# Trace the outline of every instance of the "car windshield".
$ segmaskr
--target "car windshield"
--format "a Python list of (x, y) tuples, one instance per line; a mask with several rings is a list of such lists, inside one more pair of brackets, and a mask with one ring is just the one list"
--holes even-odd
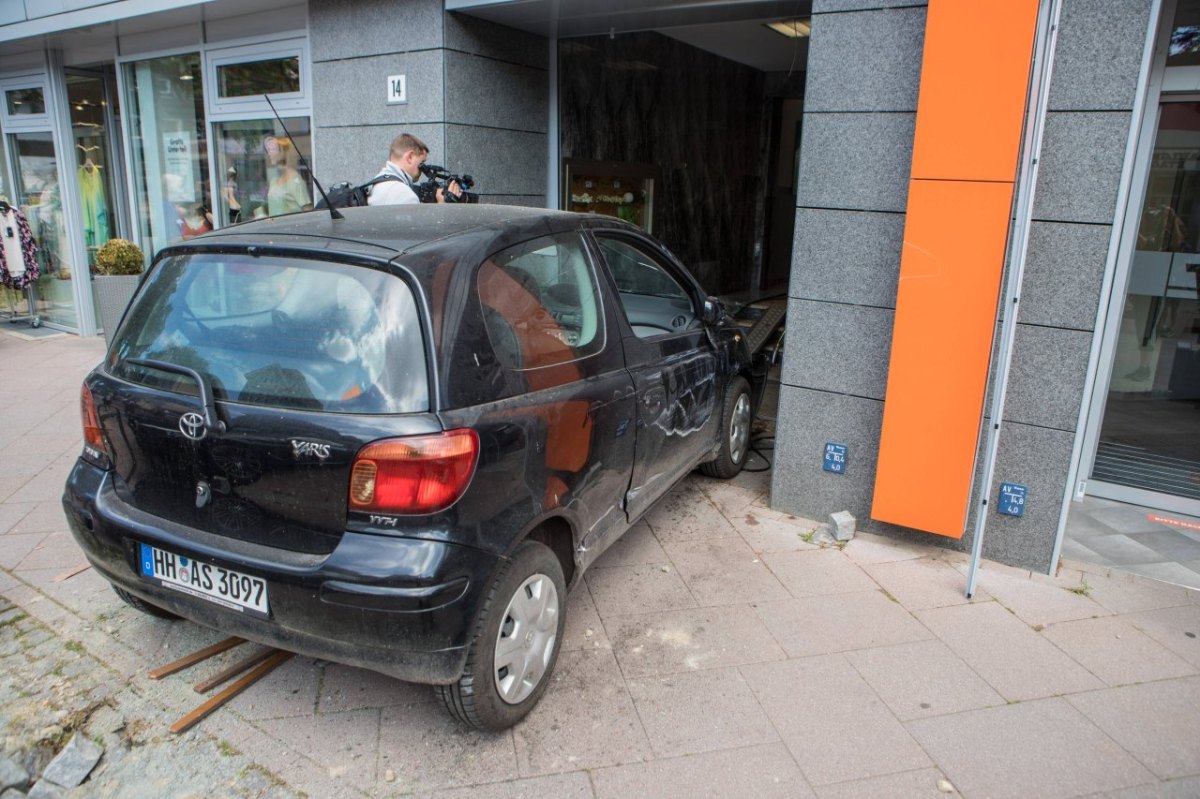
[(347, 413), (402, 413), (428, 410), (427, 371), (418, 314), (411, 290), (401, 279), (378, 270), (341, 263), (231, 254), (197, 254), (168, 257), (148, 277), (109, 352), (109, 369), (115, 376), (137, 383), (186, 394), (197, 394), (195, 380), (172, 373), (130, 364), (129, 359), (158, 360), (197, 371), (211, 386), (217, 399), (256, 405)]

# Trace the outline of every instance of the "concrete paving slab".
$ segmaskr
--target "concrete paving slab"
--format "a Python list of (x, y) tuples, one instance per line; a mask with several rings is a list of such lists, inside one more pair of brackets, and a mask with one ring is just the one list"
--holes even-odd
[(739, 537), (735, 538), (687, 542), (675, 542), (664, 545), (665, 550), (698, 604), (702, 606), (723, 605), (786, 599), (789, 594), (750, 546)]
[(1200, 606), (1194, 605), (1175, 607), (1129, 614), (1125, 617), (1132, 625), (1193, 665), (1200, 666)]
[(655, 504), (644, 518), (662, 544), (684, 541), (693, 541), (715, 538), (737, 537), (737, 531), (696, 485), (688, 480), (684, 480)]
[(0, 548), (0, 568), (13, 569), (32, 552), (47, 537), (47, 533), (20, 534), (10, 533), (3, 538)]
[(808, 551), (767, 553), (762, 558), (791, 595), (797, 599), (869, 591), (878, 587), (869, 575), (847, 558), (837, 548), (825, 548)]
[(623, 676), (631, 678), (724, 667), (767, 661), (785, 659), (785, 653), (749, 606), (734, 605), (680, 610), (645, 615), (612, 617), (605, 622)]
[(757, 799), (805, 799), (814, 795), (795, 762), (783, 744), (776, 743), (653, 761), (649, 763), (628, 765), (596, 770), (592, 775), (597, 799), (624, 799), (637, 796), (652, 796), (658, 799), (725, 799), (732, 796), (753, 797)]
[(732, 745), (752, 745), (776, 742), (779, 737), (751, 690), (736, 669), (730, 668), (629, 679), (627, 683), (639, 717), (646, 731), (654, 755), (660, 758), (699, 753), (728, 748)]
[(659, 564), (667, 562), (668, 558), (646, 521), (640, 521), (612, 544), (596, 561), (593, 566), (599, 568), (621, 567), (648, 564)]
[(1070, 707), (1063, 699), (1053, 698), (910, 722), (906, 726), (963, 795), (1007, 799), (1070, 797), (1142, 784), (1153, 778), (1139, 762), (1080, 714), (1068, 712)]
[(63, 531), (48, 534), (25, 556), (13, 570), (19, 574), (25, 571), (52, 568), (69, 569), (87, 562), (81, 550), (70, 533)]
[(1144, 562), (1123, 564), (1123, 567), (1131, 573), (1181, 586), (1186, 586), (1194, 589), (1200, 586), (1200, 582), (1195, 571), (1180, 563), (1170, 562)]
[[(364, 764), (376, 788), (399, 792), (424, 792), (459, 786), (515, 779), (519, 775), (511, 731), (495, 732), (475, 731), (450, 718), (440, 704), (420, 702), (411, 705), (386, 707), (380, 711), (354, 711), (358, 713), (376, 712), (381, 714), (378, 767), (376, 772), (373, 764)], [(387, 770), (394, 772), (395, 782), (386, 783)]]
[(1067, 701), (1160, 778), (1170, 779), (1200, 774), (1200, 713), (1200, 676), (1109, 689), (1067, 697)]
[(646, 760), (650, 755), (650, 745), (614, 655), (608, 650), (561, 652), (549, 687), (539, 704), (524, 721), (512, 730), (519, 771), (522, 777), (604, 767)]
[(376, 672), (335, 663), (321, 662), (319, 693), (315, 683), (312, 697), (318, 713), (333, 713), (356, 709), (379, 708), (398, 705), (410, 705), (426, 702), (438, 702), (437, 697), (429, 686), (403, 682), (394, 678)]
[(1076, 587), (1079, 593), (1057, 586), (1002, 572), (990, 564), (985, 568), (980, 568), (978, 586), (988, 592), (1001, 604), (1030, 625), (1049, 625), (1057, 622), (1110, 615), (1111, 611), (1087, 597), (1087, 584)]
[(768, 492), (755, 487), (747, 487), (734, 482), (696, 475), (689, 478), (698, 489), (728, 518), (732, 519), (750, 510), (754, 503), (764, 497)]
[(697, 602), (672, 564), (664, 563), (611, 568), (588, 569), (585, 579), (598, 612), (602, 619), (610, 616), (636, 614), (654, 608), (666, 610), (697, 606)]
[(1194, 799), (1200, 795), (1200, 777), (1190, 777), (1176, 780), (1156, 782), (1145, 785), (1095, 795), (1089, 799)]
[(965, 595), (966, 581), (963, 575), (952, 566), (940, 559), (919, 558), (895, 562), (872, 564), (863, 566), (866, 573), (908, 610), (923, 610), (989, 600), (991, 596), (980, 585), (973, 599), (968, 600)]
[(1043, 635), (1083, 666), (1110, 686), (1116, 686), (1197, 674), (1197, 667), (1184, 660), (1136, 629), (1128, 622), (1118, 617), (1105, 617), (1053, 624), (1044, 630)]
[(998, 692), (1008, 700), (1028, 700), (1103, 687), (1102, 682), (995, 601), (919, 612), (916, 616)]
[(61, 499), (54, 499), (35, 504), (29, 513), (22, 518), (11, 528), (11, 533), (24, 533), (65, 531), (69, 529)]
[(842, 654), (745, 666), (739, 668), (811, 785), (817, 786), (924, 768), (933, 765), (927, 756)]
[(931, 768), (819, 787), (815, 790), (819, 799), (945, 799), (950, 795), (938, 789), (939, 782), (946, 779), (939, 770)]
[(729, 517), (752, 550), (760, 554), (776, 552), (807, 551), (819, 549), (819, 546), (806, 540), (818, 527), (817, 523), (806, 520), (788, 520), (778, 516), (770, 515), (761, 509), (748, 509), (741, 513)]
[(1191, 602), (1190, 593), (1200, 597), (1200, 591), (1191, 591), (1182, 587), (1148, 579), (1117, 570), (1109, 570), (1102, 574), (1088, 574), (1084, 577), (1089, 587), (1089, 598), (1115, 613), (1127, 613), (1186, 605)]
[[(32, 503), (4, 502), (0, 501), (0, 535), (10, 533), (13, 527), (32, 511), (39, 506), (38, 503)], [(4, 492), (2, 487), (4, 478), (0, 476), (0, 493)]]
[[(263, 679), (252, 685), (230, 702), (229, 707), (247, 720), (256, 721), (292, 718), (303, 724), (316, 712), (318, 690), (322, 675), (321, 665), (312, 658), (293, 656)], [(233, 650), (237, 655), (230, 660), (237, 661), (263, 651), (265, 647), (244, 645)], [(192, 685), (220, 670), (212, 666), (198, 667), (195, 674), (189, 674)], [(197, 703), (224, 687), (224, 685), (204, 695), (197, 694)]]
[(431, 799), (544, 799), (550, 797), (557, 799), (592, 799), (594, 795), (590, 779), (586, 773), (580, 772), (508, 781), (439, 791), (429, 795)]
[(901, 721), (943, 715), (1004, 704), (1005, 700), (941, 641), (931, 640), (849, 652), (845, 655), (860, 674)]
[(570, 594), (567, 601), (566, 618), (561, 647), (563, 651), (600, 648), (611, 649), (611, 644), (597, 610), (586, 581), (582, 581)]
[(375, 765), (380, 756), (379, 710), (371, 709), (344, 713), (315, 715), (299, 723), (290, 718), (265, 720), (255, 723), (258, 727), (280, 742), (289, 751), (301, 753), (310, 760), (324, 767), (329, 777), (364, 791), (374, 788), (376, 781)]
[(1125, 535), (1114, 535), (1110, 536), (1096, 536), (1086, 539), (1086, 548), (1114, 563), (1119, 563), (1125, 566), (1136, 564), (1161, 562), (1164, 557), (1154, 550)]
[(757, 615), (790, 657), (802, 657), (904, 643), (932, 638), (932, 634), (897, 603), (890, 600), (879, 590), (864, 592), (759, 604), (756, 608)]

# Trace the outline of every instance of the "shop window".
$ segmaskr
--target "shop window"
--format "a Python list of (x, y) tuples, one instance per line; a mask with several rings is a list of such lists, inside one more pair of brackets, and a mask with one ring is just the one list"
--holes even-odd
[(5, 94), (7, 111), (10, 116), (40, 116), (46, 114), (46, 105), (42, 86), (9, 90)]
[(304, 163), (311, 158), (310, 121), (306, 118), (285, 120), (287, 130), (274, 118), (214, 124), (214, 141), (218, 171), (222, 181), (218, 197), (219, 224), (223, 226), (266, 216), (277, 216), (311, 209), (313, 205), (312, 178)]
[(301, 91), (300, 68), (300, 60), (299, 55), (275, 59), (250, 61), (240, 63), (218, 64), (216, 68), (218, 97), (223, 98), (231, 98), (252, 96), (259, 97), (265, 94), (278, 94), (297, 93)]

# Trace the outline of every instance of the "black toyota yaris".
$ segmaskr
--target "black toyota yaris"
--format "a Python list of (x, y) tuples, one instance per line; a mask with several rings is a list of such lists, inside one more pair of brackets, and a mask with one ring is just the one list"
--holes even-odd
[(739, 329), (665, 248), (632, 226), (611, 218), (510, 207), (430, 205), (348, 209), (341, 221), (317, 211), (230, 228), (164, 249), (146, 275), (105, 356), (81, 388), (85, 446), (65, 488), (68, 522), (91, 562), (128, 604), (155, 616), (182, 617), (258, 642), (434, 685), (449, 712), (478, 728), (505, 728), (522, 718), (543, 694), (561, 642), (567, 591), (594, 560), (680, 478), (697, 466), (712, 476), (731, 477), (743, 467), (762, 380)]

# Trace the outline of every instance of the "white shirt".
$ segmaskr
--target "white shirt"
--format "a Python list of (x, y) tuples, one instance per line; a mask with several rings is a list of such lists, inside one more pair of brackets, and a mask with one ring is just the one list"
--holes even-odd
[[(12, 278), (17, 278), (25, 274), (26, 268), (20, 231), (18, 227), (15, 211), (11, 210), (6, 214), (0, 214), (0, 236), (3, 240), (3, 248), (7, 270)], [(9, 229), (12, 233), (11, 237), (6, 234)]]
[(368, 206), (403, 204), (419, 204), (419, 199), (411, 187), (411, 178), (395, 165), (388, 161), (378, 176), (389, 175), (400, 179), (383, 181), (372, 186), (369, 191)]

